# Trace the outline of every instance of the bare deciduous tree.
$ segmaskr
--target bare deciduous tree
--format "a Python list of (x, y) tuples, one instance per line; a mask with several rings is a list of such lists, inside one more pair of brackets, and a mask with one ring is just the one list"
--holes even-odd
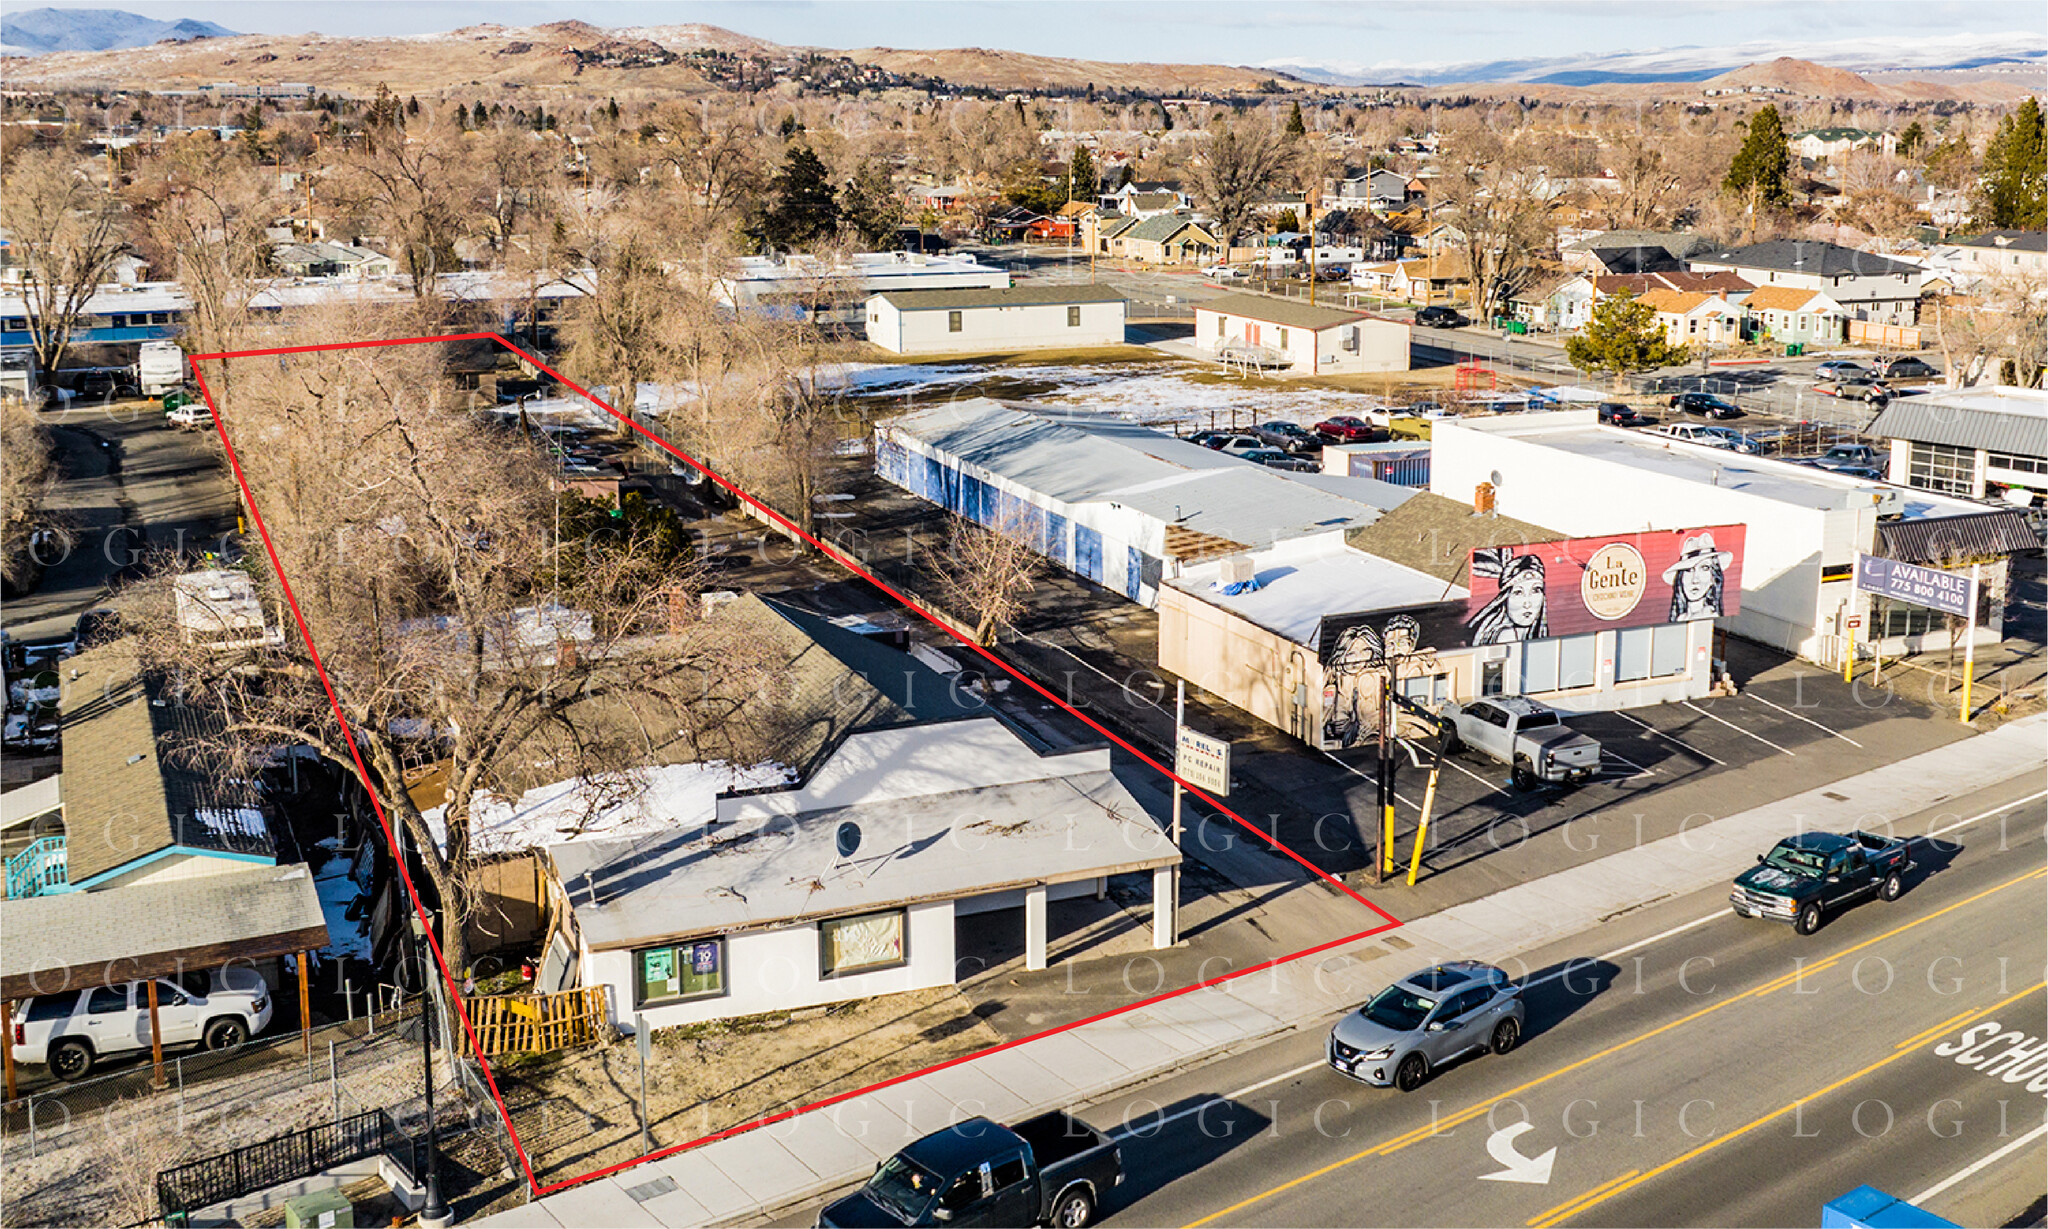
[(30, 343), (40, 372), (58, 371), (79, 319), (94, 293), (109, 277), (127, 246), (118, 199), (89, 180), (80, 161), (64, 148), (33, 149), (16, 156), (0, 181), (0, 214), (4, 214), (12, 250), (11, 262), (25, 267), (23, 293)]
[(1223, 125), (1210, 142), (1192, 176), (1194, 194), (1213, 219), (1218, 237), (1227, 247), (1250, 228), (1256, 205), (1289, 179), (1298, 150), (1278, 129), (1261, 119), (1249, 118)]
[[(226, 777), (248, 777), (268, 747), (303, 744), (353, 776), (352, 739), (380, 804), (419, 855), (443, 907), (442, 944), (452, 968), (468, 961), (462, 923), (475, 912), (473, 819), (479, 795), (539, 763), (553, 780), (629, 772), (656, 745), (703, 735), (731, 714), (702, 707), (708, 680), (745, 670), (732, 646), (708, 646), (677, 613), (694, 609), (695, 567), (636, 535), (558, 542), (548, 471), (539, 453), (518, 435), (482, 429), (454, 392), (430, 346), (246, 360), (234, 420), (228, 423), (275, 550), (319, 650), (333, 702), (299, 636), (288, 633), (282, 647), (223, 655), (186, 646), (170, 625), (165, 577), (148, 581), (137, 599), (156, 616), (136, 619), (145, 659), (191, 697), (217, 704), (225, 718), (218, 738), (190, 750)], [(395, 333), (402, 321), (323, 318), (308, 327), (322, 337)], [(416, 799), (411, 791), (425, 765), (446, 785), (437, 799)], [(555, 577), (571, 574), (573, 593), (557, 591)], [(426, 821), (434, 800), (441, 804), (438, 824)], [(559, 552), (578, 552), (569, 568)]]
[(378, 232), (389, 240), (401, 267), (410, 277), (415, 298), (424, 301), (434, 293), (438, 274), (457, 268), (454, 245), (474, 229), (464, 194), (470, 153), (460, 134), (449, 127), (412, 136), (395, 127), (368, 128), (341, 145), (333, 160), (334, 171), (327, 199), (344, 219), (361, 229)]
[(950, 522), (942, 553), (935, 566), (941, 602), (951, 609), (971, 618), (977, 643), (992, 647), (1001, 629), (1012, 625), (1024, 607), (1024, 599), (1035, 589), (1041, 568), (1040, 555), (1026, 539), (1027, 528), (1020, 522), (1005, 523), (1000, 529), (990, 529), (956, 517)]
[(39, 523), (41, 503), (50, 485), (52, 450), (50, 438), (36, 411), (23, 399), (10, 397), (0, 400), (0, 484), (0, 576), (10, 585), (19, 584), (33, 572), (30, 548)]

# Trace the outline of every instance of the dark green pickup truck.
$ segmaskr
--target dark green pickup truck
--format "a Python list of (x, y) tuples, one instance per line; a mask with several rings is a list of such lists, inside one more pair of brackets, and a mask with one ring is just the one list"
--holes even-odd
[(1825, 913), (1873, 894), (1887, 901), (1896, 900), (1904, 891), (1904, 875), (1915, 865), (1909, 860), (1907, 842), (1859, 831), (1850, 834), (1804, 833), (1780, 841), (1769, 853), (1758, 856), (1758, 864), (1737, 877), (1729, 901), (1738, 915), (1788, 922), (1803, 936), (1816, 932)]

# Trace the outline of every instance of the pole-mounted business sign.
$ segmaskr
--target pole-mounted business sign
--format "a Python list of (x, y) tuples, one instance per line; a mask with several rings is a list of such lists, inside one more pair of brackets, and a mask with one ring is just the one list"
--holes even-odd
[(1970, 576), (1886, 558), (1860, 554), (1856, 556), (1854, 584), (1857, 590), (1966, 618), (1972, 613), (1975, 584)]
[(1214, 738), (1197, 732), (1183, 725), (1178, 728), (1175, 774), (1194, 787), (1217, 797), (1227, 796), (1229, 792), (1229, 777), (1230, 743), (1226, 740)]

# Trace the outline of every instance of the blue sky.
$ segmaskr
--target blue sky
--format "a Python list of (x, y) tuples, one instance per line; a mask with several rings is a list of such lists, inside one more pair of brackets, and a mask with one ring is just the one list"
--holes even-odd
[(1039, 0), (1031, 3), (912, 0), (907, 2), (767, 0), (692, 3), (645, 0), (502, 0), (489, 4), (441, 0), (361, 0), (351, 3), (252, 0), (89, 0), (54, 7), (123, 8), (158, 18), (199, 17), (245, 32), (355, 35), (428, 33), (483, 22), (517, 25), (575, 18), (606, 26), (705, 22), (776, 42), (844, 48), (878, 45), (909, 47), (987, 46), (1041, 54), (1120, 60), (1256, 63), (1279, 59), (1438, 62), (1572, 55), (1777, 40), (1798, 44), (1876, 37), (1904, 42), (1925, 36), (2043, 30), (2040, 0), (1776, 0), (1768, 3), (1727, 0), (1507, 0), (1419, 3), (1414, 0), (1239, 0), (1223, 3), (1195, 0)]

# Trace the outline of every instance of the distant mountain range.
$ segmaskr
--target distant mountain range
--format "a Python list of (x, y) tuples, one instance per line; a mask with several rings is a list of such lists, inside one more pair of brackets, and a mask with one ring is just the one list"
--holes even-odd
[(33, 55), (64, 51), (102, 51), (146, 46), (163, 40), (234, 36), (235, 32), (214, 23), (192, 19), (158, 20), (119, 10), (44, 8), (0, 15), (0, 54)]
[(1319, 83), (1342, 86), (1406, 81), (1435, 86), (1458, 83), (1520, 83), (1580, 86), (1604, 84), (1705, 81), (1748, 64), (1791, 56), (1858, 73), (2048, 68), (2048, 36), (2039, 30), (1998, 34), (1965, 34), (1928, 38), (1879, 37), (1800, 44), (1767, 42), (1516, 60), (1445, 62), (1315, 60), (1287, 58), (1266, 61), (1259, 65)]

